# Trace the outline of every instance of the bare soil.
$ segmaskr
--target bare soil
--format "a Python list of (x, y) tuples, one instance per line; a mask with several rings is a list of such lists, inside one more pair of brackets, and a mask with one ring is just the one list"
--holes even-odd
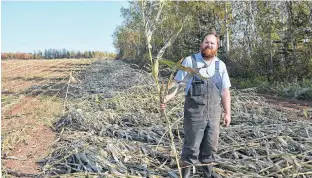
[(260, 94), (266, 98), (267, 102), (271, 104), (272, 106), (273, 107), (282, 111), (282, 110), (286, 110), (291, 111), (298, 113), (299, 116), (302, 116), (304, 112), (308, 112), (310, 114), (307, 119), (312, 119), (312, 101), (304, 100), (300, 100), (292, 99), (268, 95), (262, 94)]
[(37, 174), (40, 172), (39, 165), (36, 163), (46, 156), (55, 138), (55, 136), (50, 127), (50, 123), (62, 110), (64, 98), (61, 94), (65, 88), (71, 71), (78, 74), (81, 71), (85, 70), (93, 60), (87, 59), (63, 59), (61, 60), (17, 60), (1, 61), (2, 76), (1, 101), (2, 106), (1, 108), (2, 116), (1, 114), (2, 156), (2, 172), (17, 173), (14, 175), (33, 174)]

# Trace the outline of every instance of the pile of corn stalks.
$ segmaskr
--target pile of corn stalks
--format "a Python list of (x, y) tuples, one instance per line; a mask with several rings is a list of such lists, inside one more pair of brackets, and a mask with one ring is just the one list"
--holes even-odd
[[(109, 177), (178, 177), (177, 164), (170, 146), (170, 142), (168, 130), (168, 123), (160, 116), (159, 105), (159, 96), (154, 86), (152, 77), (148, 74), (132, 68), (120, 61), (100, 61), (92, 66), (87, 73), (83, 83), (76, 88), (81, 88), (79, 95), (76, 99), (68, 102), (67, 112), (56, 120), (53, 129), (57, 132), (58, 137), (51, 152), (42, 162), (42, 175), (47, 176), (69, 175), (73, 176), (90, 175)], [(312, 177), (312, 122), (298, 117), (297, 113), (285, 111), (273, 107), (266, 102), (264, 98), (257, 96), (253, 90), (232, 90), (232, 125), (228, 128), (221, 127), (220, 142), (217, 161), (214, 163), (216, 172), (224, 177)], [(177, 150), (180, 153), (183, 142), (183, 90), (168, 106), (166, 112), (171, 122), (172, 132)], [(199, 178), (200, 170), (198, 165), (194, 175)]]

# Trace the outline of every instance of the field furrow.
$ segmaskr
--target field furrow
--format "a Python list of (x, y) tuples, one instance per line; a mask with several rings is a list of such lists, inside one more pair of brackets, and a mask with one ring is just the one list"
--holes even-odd
[(64, 100), (70, 76), (80, 77), (89, 65), (96, 60), (92, 59), (82, 59), (66, 60), (16, 60), (2, 61), (2, 90), (1, 97), (2, 109), (1, 123), (2, 133), (2, 160), (5, 170), (14, 174), (14, 171), (22, 172), (25, 174), (39, 173), (39, 168), (36, 162), (46, 154), (54, 140), (55, 135), (49, 127), (56, 115), (62, 112)]

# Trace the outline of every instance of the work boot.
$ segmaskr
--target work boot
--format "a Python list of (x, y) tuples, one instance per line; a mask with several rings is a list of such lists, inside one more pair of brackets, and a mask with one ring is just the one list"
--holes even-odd
[(203, 178), (222, 178), (222, 177), (214, 172), (213, 173), (213, 169), (212, 166), (204, 166), (202, 167), (203, 173)]
[(191, 167), (186, 167), (181, 169), (182, 178), (190, 178), (191, 176), (190, 177), (191, 173)]

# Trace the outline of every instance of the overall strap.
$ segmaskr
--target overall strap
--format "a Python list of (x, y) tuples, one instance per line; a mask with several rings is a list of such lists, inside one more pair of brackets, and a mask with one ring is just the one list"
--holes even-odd
[(219, 58), (215, 63), (215, 70), (216, 72), (219, 71), (219, 67), (220, 63)]
[(192, 54), (191, 57), (192, 61), (193, 69), (196, 69), (197, 68), (197, 64), (195, 54)]
[[(215, 81), (216, 82), (216, 86), (219, 88), (220, 92), (221, 95), (222, 87), (222, 77), (219, 72), (220, 62), (219, 58), (215, 63), (215, 72), (214, 76), (216, 76), (215, 80), (216, 78), (217, 81)], [(219, 80), (220, 83), (219, 83), (217, 82), (218, 80)]]
[[(196, 57), (195, 54), (193, 54), (191, 55), (192, 63), (192, 68), (194, 69), (198, 68), (197, 67)], [(192, 78), (192, 81), (197, 80), (198, 80), (198, 78), (195, 74)]]

